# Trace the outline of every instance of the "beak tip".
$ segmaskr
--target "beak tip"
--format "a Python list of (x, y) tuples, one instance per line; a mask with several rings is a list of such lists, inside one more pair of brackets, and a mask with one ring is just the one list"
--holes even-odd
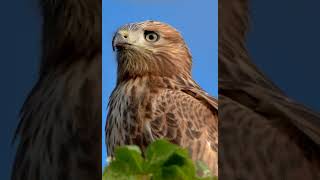
[(132, 45), (129, 40), (127, 35), (124, 35), (118, 32), (116, 32), (112, 40), (112, 50), (115, 51), (119, 50), (120, 49), (124, 49), (128, 46)]

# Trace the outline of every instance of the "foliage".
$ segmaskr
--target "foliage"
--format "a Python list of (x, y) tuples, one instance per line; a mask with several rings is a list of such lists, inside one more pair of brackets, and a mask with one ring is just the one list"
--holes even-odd
[[(106, 167), (103, 173), (103, 180), (175, 180), (212, 180), (217, 179), (210, 176), (210, 172), (206, 165), (201, 162), (197, 162), (195, 166), (193, 162), (189, 156), (187, 150), (183, 149), (176, 145), (170, 143), (164, 140), (158, 140), (148, 146), (143, 158), (140, 148), (136, 146), (126, 146), (117, 148), (115, 152), (115, 159), (110, 162), (109, 166)], [(201, 178), (196, 175), (196, 171), (197, 172), (204, 175)]]

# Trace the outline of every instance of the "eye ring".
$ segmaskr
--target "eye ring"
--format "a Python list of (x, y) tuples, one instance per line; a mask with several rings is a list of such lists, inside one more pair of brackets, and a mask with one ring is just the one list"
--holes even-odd
[(146, 31), (144, 32), (145, 38), (148, 42), (154, 42), (158, 41), (159, 37), (159, 36), (156, 32), (152, 31)]

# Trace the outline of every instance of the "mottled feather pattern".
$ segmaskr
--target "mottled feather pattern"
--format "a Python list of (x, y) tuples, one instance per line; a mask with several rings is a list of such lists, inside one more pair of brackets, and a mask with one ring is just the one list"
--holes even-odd
[(222, 119), (219, 123), (219, 179), (232, 180), (236, 179), (257, 180), (267, 180), (271, 179), (276, 180), (316, 180), (320, 179), (320, 115), (297, 103), (289, 98), (261, 72), (257, 68), (251, 61), (245, 46), (249, 20), (249, 0), (243, 0), (236, 1), (230, 0), (219, 0), (219, 40), (219, 119)]
[[(189, 149), (193, 159), (202, 160), (207, 163), (214, 172), (217, 173), (217, 155), (216, 153), (218, 148), (217, 111), (213, 112), (209, 107), (194, 97), (188, 94), (183, 91), (183, 86), (180, 87), (175, 85), (174, 81), (167, 78), (155, 77), (142, 77), (128, 82), (124, 85), (121, 85), (115, 89), (110, 99), (108, 119), (108, 124), (106, 129), (108, 150), (109, 155), (113, 156), (115, 146), (130, 144), (137, 144), (143, 149), (155, 139), (161, 138), (165, 138), (172, 142), (180, 145)], [(173, 81), (172, 83), (163, 84), (168, 81)], [(149, 85), (155, 85), (154, 87)]]
[[(231, 180), (240, 177), (253, 180), (256, 179), (266, 180), (271, 179), (303, 179), (314, 180), (319, 179), (319, 149), (307, 136), (286, 121), (282, 116), (275, 114), (268, 117), (265, 113), (261, 114), (253, 109), (255, 107), (248, 107), (239, 101), (233, 96), (226, 93), (225, 95), (219, 95), (220, 117), (228, 118), (226, 122), (220, 122), (219, 127), (219, 132), (225, 133), (219, 137), (219, 176)], [(243, 93), (237, 93), (237, 96), (243, 96)]]
[[(218, 161), (217, 157), (218, 145), (218, 123), (217, 100), (205, 93), (191, 78), (191, 70), (192, 60), (190, 52), (178, 31), (166, 24), (155, 21), (147, 21), (139, 23), (132, 23), (119, 28), (113, 40), (113, 46), (117, 45), (117, 39), (121, 39), (121, 42), (127, 42), (126, 46), (117, 50), (117, 59), (118, 65), (117, 84), (110, 98), (106, 129), (106, 143), (108, 147), (108, 155), (113, 156), (115, 148), (120, 145), (133, 144), (140, 146), (142, 150), (145, 150), (146, 146), (156, 139), (163, 138), (188, 149), (191, 155), (193, 160), (201, 160), (208, 164), (214, 174), (218, 175)], [(157, 33), (160, 37), (160, 41), (151, 43), (144, 40), (143, 33), (146, 31), (152, 31)], [(121, 33), (125, 33), (127, 40), (121, 37)]]

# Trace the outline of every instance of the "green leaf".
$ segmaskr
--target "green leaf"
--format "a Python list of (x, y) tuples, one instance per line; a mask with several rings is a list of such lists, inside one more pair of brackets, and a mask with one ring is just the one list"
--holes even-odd
[(163, 167), (158, 173), (157, 172), (153, 178), (155, 180), (164, 180), (168, 179), (173, 180), (191, 180), (180, 167), (176, 166), (172, 166), (168, 167)]
[[(115, 158), (111, 161), (109, 166), (104, 170), (103, 175), (103, 180), (168, 180), (166, 179), (175, 180), (218, 180), (210, 176), (210, 172), (208, 168), (205, 164), (201, 162), (197, 162), (195, 166), (189, 155), (187, 150), (180, 147), (176, 145), (172, 144), (165, 140), (157, 140), (148, 146), (147, 150), (145, 151), (145, 155), (146, 159), (143, 159), (140, 148), (136, 146), (124, 146), (116, 149), (115, 154)], [(201, 178), (196, 176), (196, 172), (203, 172)]]
[(148, 171), (152, 172), (160, 168), (160, 166), (162, 166), (164, 162), (168, 160), (169, 157), (179, 149), (179, 147), (173, 144), (172, 144), (165, 140), (158, 140), (149, 145), (146, 151), (146, 161), (148, 165), (149, 168)]
[(128, 164), (122, 161), (119, 161), (115, 160), (106, 168), (104, 173), (103, 174), (103, 180), (150, 180), (150, 176), (149, 174), (137, 173), (138, 172), (134, 173), (127, 170), (130, 169), (130, 164)]
[(192, 161), (188, 158), (186, 150), (180, 149), (179, 149), (169, 157), (167, 161), (163, 164), (163, 167), (177, 166), (189, 177), (195, 177), (195, 168)]
[(131, 151), (134, 151), (141, 155), (142, 153), (139, 147), (135, 145), (127, 145), (129, 146), (124, 146)]
[(110, 168), (113, 168), (113, 170), (123, 173), (127, 174), (142, 173), (143, 171), (143, 165), (144, 161), (141, 155), (140, 149), (138, 152), (137, 149), (138, 148), (131, 146), (127, 146), (125, 147), (121, 147), (116, 149), (115, 154), (116, 161), (111, 162), (110, 164)]

